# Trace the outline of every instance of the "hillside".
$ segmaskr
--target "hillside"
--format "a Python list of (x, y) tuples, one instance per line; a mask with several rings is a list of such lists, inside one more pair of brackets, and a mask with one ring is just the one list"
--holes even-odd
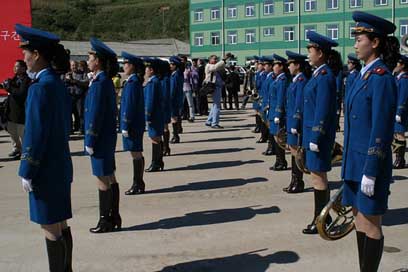
[[(33, 26), (39, 28), (50, 31), (59, 35), (63, 40), (87, 40), (91, 35), (107, 41), (124, 41), (163, 38), (175, 38), (184, 41), (188, 41), (189, 30), (188, 27), (188, 0), (76, 0), (32, 0), (32, 4)], [(159, 7), (168, 6), (169, 10), (164, 11), (164, 26), (163, 23), (163, 14)]]

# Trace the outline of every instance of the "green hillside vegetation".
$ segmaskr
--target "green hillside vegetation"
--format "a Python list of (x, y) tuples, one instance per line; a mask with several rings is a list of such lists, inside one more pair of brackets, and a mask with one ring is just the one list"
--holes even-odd
[[(188, 0), (76, 0), (32, 0), (32, 5), (33, 27), (40, 28), (58, 34), (63, 40), (87, 40), (91, 35), (107, 41), (123, 41), (153, 39), (164, 38), (175, 38), (184, 41), (188, 41), (188, 36), (189, 32), (188, 25)], [(160, 7), (169, 6), (169, 10), (164, 11), (164, 32), (163, 29), (163, 16)]]

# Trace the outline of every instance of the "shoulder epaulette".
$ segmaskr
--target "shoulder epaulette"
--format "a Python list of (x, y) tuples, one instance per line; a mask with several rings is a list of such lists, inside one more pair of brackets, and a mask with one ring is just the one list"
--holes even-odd
[(320, 72), (320, 74), (324, 75), (327, 74), (327, 70), (326, 69), (322, 69)]
[(379, 67), (374, 69), (373, 69), (372, 73), (374, 74), (383, 75), (387, 72), (386, 71), (384, 68)]
[(302, 77), (298, 77), (297, 81), (303, 81), (305, 79)]
[(408, 74), (406, 74), (401, 77), (403, 78), (408, 78)]

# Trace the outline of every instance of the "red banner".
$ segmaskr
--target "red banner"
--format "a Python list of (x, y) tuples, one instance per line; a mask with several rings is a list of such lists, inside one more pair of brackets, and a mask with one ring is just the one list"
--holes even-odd
[(0, 82), (2, 82), (7, 78), (14, 76), (13, 67), (16, 60), (23, 58), (22, 51), (18, 46), (19, 44), (19, 36), (15, 32), (14, 25), (18, 23), (28, 26), (31, 26), (32, 19), (31, 14), (31, 0), (1, 0), (0, 17)]

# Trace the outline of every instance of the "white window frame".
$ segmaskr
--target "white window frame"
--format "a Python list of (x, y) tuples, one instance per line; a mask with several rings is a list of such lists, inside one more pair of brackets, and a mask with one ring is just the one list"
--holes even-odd
[(197, 33), (195, 34), (194, 35), (194, 44), (195, 46), (199, 46), (200, 47), (204, 45), (204, 37), (203, 33)]
[(263, 9), (264, 13), (264, 15), (272, 15), (274, 12), (274, 0), (266, 0), (268, 1), (264, 1)]
[[(327, 27), (326, 28), (327, 36), (333, 40), (338, 40), (339, 38), (339, 25), (337, 24), (329, 24), (325, 26)], [(334, 38), (334, 33), (336, 34)]]
[(251, 30), (245, 30), (245, 43), (247, 44), (251, 44), (256, 43), (256, 41), (255, 30), (253, 29), (249, 29)]
[[(211, 45), (218, 46), (216, 45), (220, 45), (220, 32), (216, 31), (217, 32), (211, 32)], [(216, 41), (215, 43), (213, 42)]]
[[(378, 0), (374, 0), (374, 6), (384, 6), (388, 5), (388, 0)], [(377, 1), (381, 2), (379, 3), (377, 3)]]
[(275, 34), (275, 28), (273, 27), (267, 27), (263, 28), (263, 36), (266, 37), (274, 36)]
[(210, 14), (210, 20), (219, 20), (220, 18), (220, 8), (218, 7), (213, 7), (212, 9), (211, 7)]
[(354, 31), (356, 24), (354, 23), (350, 23), (349, 28), (349, 38), (351, 39), (355, 39), (355, 35), (351, 33)]
[(309, 31), (313, 31), (317, 32), (316, 31), (317, 26), (315, 25), (306, 25), (304, 29), (305, 41), (309, 41), (309, 39), (307, 37), (307, 32)]
[[(315, 0), (305, 0), (305, 4), (304, 9), (305, 7), (305, 12), (312, 12), (317, 10), (317, 1)], [(312, 7), (314, 3), (314, 10)]]
[(400, 3), (401, 4), (408, 4), (408, 0), (401, 0)]
[[(287, 26), (289, 27), (284, 27), (283, 30), (284, 41), (287, 42), (292, 42), (296, 39), (294, 39), (295, 33), (295, 28), (292, 26)], [(289, 36), (286, 36), (287, 35)]]
[(408, 19), (402, 19), (404, 20), (400, 20), (400, 35), (401, 37), (408, 34)]
[(229, 6), (227, 9), (227, 18), (234, 19), (232, 18), (237, 18), (237, 7), (235, 6)]
[(194, 21), (197, 22), (202, 22), (204, 19), (204, 13), (203, 9), (198, 9), (194, 11)]
[[(294, 0), (287, 0), (291, 2), (288, 2), (284, 1), (284, 9), (284, 13), (292, 13), (294, 12), (294, 8), (295, 2)], [(288, 7), (288, 11), (285, 11), (286, 9), (286, 7)]]
[(255, 15), (255, 4), (253, 3), (247, 3), (249, 4), (245, 4), (245, 17), (254, 17)]
[(227, 44), (234, 45), (236, 45), (238, 42), (238, 32), (236, 31), (228, 31), (227, 34)]
[[(330, 10), (338, 10), (339, 8), (339, 0), (327, 0), (326, 5), (327, 3), (327, 9)], [(331, 3), (331, 7), (329, 7), (329, 3)], [(335, 4), (337, 5), (334, 5)]]
[(362, 0), (350, 0), (349, 2), (350, 8), (358, 8), (362, 7), (362, 2), (363, 4)]

